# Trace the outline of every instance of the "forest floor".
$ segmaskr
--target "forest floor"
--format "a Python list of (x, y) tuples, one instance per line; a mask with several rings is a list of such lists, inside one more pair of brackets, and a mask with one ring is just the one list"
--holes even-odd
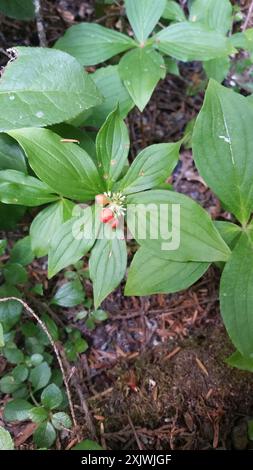
[[(103, 302), (103, 309), (108, 312), (109, 318), (90, 332), (81, 321), (75, 322), (75, 309), (56, 309), (61, 321), (65, 326), (75, 323), (89, 343), (89, 349), (73, 364), (65, 364), (68, 374), (79, 426), (79, 435), (83, 438), (96, 438), (105, 449), (243, 449), (251, 447), (247, 437), (247, 420), (253, 416), (252, 374), (233, 369), (226, 364), (225, 360), (233, 350), (221, 320), (218, 298), (219, 270), (212, 267), (201, 280), (188, 290), (172, 295), (157, 295), (140, 298), (125, 298), (121, 287)], [(197, 113), (203, 101), (203, 72), (199, 62), (180, 66), (182, 78), (170, 74), (160, 83), (143, 115), (135, 110), (130, 113), (128, 121), (132, 141), (131, 152), (132, 157), (142, 148), (153, 143), (177, 141), (182, 135), (186, 125)], [(52, 1), (44, 0), (43, 5), (43, 15), (49, 46), (71, 25), (83, 21), (91, 21), (95, 16), (93, 1), (69, 0)], [(189, 195), (206, 207), (214, 218), (222, 218), (224, 214), (217, 200), (203, 183), (193, 165), (190, 150), (182, 150), (181, 162), (173, 176), (173, 182), (177, 190)], [(33, 22), (23, 23), (0, 16), (1, 29), (0, 40), (2, 49), (17, 45), (38, 45), (36, 26)], [(47, 282), (45, 259), (33, 262), (29, 269), (30, 283), (43, 283), (47, 298), (63, 280), (61, 276)], [(30, 441), (31, 427), (29, 423), (11, 425), (10, 429), (21, 449), (33, 448)], [(18, 226), (18, 231), (5, 233), (11, 246), (16, 240), (29, 231), (29, 217)], [(71, 448), (76, 442), (75, 436), (62, 433), (56, 444), (57, 449)], [(41, 308), (32, 297), (26, 299), (36, 311)], [(91, 285), (87, 282), (85, 287), (87, 297), (92, 295)], [(246, 12), (250, 2), (240, 1), (241, 8)], [(110, 17), (104, 19), (103, 24), (109, 26), (114, 19)], [(8, 366), (0, 359), (0, 373)], [(1, 54), (2, 64), (6, 58)]]

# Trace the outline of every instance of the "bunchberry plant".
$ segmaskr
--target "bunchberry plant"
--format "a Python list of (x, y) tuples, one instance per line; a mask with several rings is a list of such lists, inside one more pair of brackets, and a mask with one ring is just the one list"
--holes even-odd
[[(252, 314), (253, 264), (253, 228), (251, 218), (253, 210), (253, 192), (252, 135), (253, 107), (251, 98), (246, 98), (220, 85), (215, 81), (211, 81), (207, 90), (203, 107), (196, 121), (193, 136), (193, 147), (194, 159), (200, 174), (219, 199), (225, 210), (232, 214), (234, 222), (224, 220), (215, 222), (216, 227), (226, 243), (226, 249), (213, 253), (214, 245), (203, 230), (204, 218), (194, 202), (194, 212), (191, 208), (192, 201), (181, 194), (168, 192), (150, 192), (154, 203), (166, 202), (170, 205), (173, 201), (181, 204), (181, 246), (175, 251), (161, 251), (162, 238), (154, 240), (148, 237), (138, 240), (141, 246), (134, 258), (129, 271), (125, 292), (128, 295), (146, 295), (156, 293), (170, 293), (183, 289), (191, 284), (207, 270), (212, 258), (223, 262), (220, 289), (220, 300), (222, 316), (229, 335), (238, 351), (227, 360), (232, 365), (253, 371), (253, 318)], [(146, 204), (146, 192), (133, 196), (136, 203), (141, 201)]]
[[(0, 200), (6, 204), (24, 205), (29, 207), (50, 204), (40, 212), (33, 221), (30, 230), (32, 250), (37, 257), (48, 255), (48, 274), (50, 278), (71, 264), (75, 264), (92, 249), (89, 264), (90, 277), (93, 283), (95, 308), (99, 306), (102, 301), (122, 280), (126, 271), (127, 257), (126, 242), (124, 238), (124, 222), (128, 198), (137, 193), (145, 191), (148, 196), (150, 188), (159, 187), (172, 172), (178, 160), (180, 143), (162, 144), (153, 145), (143, 150), (136, 158), (129, 168), (128, 164), (129, 138), (127, 129), (117, 107), (109, 116), (99, 132), (96, 141), (96, 157), (92, 157), (76, 143), (67, 142), (59, 135), (47, 129), (33, 128), (19, 129), (8, 131), (8, 135), (15, 139), (25, 152), (28, 164), (36, 176), (31, 176), (16, 170), (0, 170)], [(107, 235), (99, 236), (104, 227)], [(87, 203), (87, 207), (82, 209), (79, 204)], [(90, 231), (91, 225), (95, 229)]]
[[(108, 71), (97, 71), (94, 75), (101, 84), (105, 94), (110, 94), (105, 88), (113, 89), (114, 81), (119, 87), (117, 73), (118, 73), (131, 98), (141, 111), (145, 108), (159, 80), (166, 76), (166, 67), (170, 70), (171, 64), (167, 57), (182, 61), (200, 60), (204, 62), (207, 75), (222, 81), (225, 77), (229, 69), (229, 55), (235, 51), (231, 41), (226, 35), (232, 29), (232, 8), (230, 0), (195, 0), (189, 3), (190, 14), (187, 20), (179, 4), (173, 1), (159, 0), (125, 0), (124, 5), (128, 19), (134, 35), (134, 39), (127, 35), (94, 23), (82, 23), (71, 27), (55, 44), (55, 48), (65, 51), (74, 56), (82, 65), (87, 66), (95, 65), (106, 61), (116, 55), (124, 53), (119, 62), (118, 69), (110, 67)], [(124, 115), (125, 110), (126, 98), (123, 93), (122, 112)], [(103, 86), (103, 73), (107, 82)], [(165, 25), (169, 21), (173, 22), (169, 25)]]

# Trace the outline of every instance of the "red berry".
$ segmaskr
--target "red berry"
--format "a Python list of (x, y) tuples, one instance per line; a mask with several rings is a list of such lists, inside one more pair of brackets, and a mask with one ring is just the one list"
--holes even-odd
[(106, 208), (102, 210), (100, 217), (101, 222), (106, 223), (114, 219), (114, 214), (111, 209), (107, 208)]
[(115, 218), (114, 219), (111, 223), (110, 221), (110, 224), (112, 229), (116, 229), (119, 225), (119, 220)]
[(106, 196), (102, 194), (97, 194), (99, 195), (96, 195), (95, 199), (96, 203), (104, 206), (105, 205), (109, 203), (109, 201)]

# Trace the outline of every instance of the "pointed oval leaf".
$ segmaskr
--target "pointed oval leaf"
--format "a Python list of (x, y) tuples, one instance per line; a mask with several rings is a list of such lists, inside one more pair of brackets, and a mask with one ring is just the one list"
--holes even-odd
[(29, 380), (31, 383), (34, 390), (35, 391), (36, 391), (45, 387), (48, 383), (50, 379), (52, 374), (51, 369), (47, 363), (48, 362), (42, 362), (41, 364), (33, 368), (30, 373)]
[(166, 4), (166, 0), (125, 0), (126, 13), (135, 35), (138, 41), (142, 44), (144, 43), (152, 31), (162, 15), (165, 9)]
[[(19, 302), (15, 301), (0, 302), (0, 321), (2, 325), (4, 332), (8, 332), (19, 320), (22, 312), (23, 307)], [(0, 285), (0, 298), (15, 296), (16, 297), (20, 297), (20, 292), (13, 286), (6, 284)]]
[(43, 391), (41, 395), (41, 401), (42, 405), (48, 409), (53, 409), (58, 408), (61, 404), (63, 400), (63, 396), (61, 391), (59, 387), (53, 383), (49, 385), (43, 390)]
[(167, 0), (165, 9), (162, 15), (163, 18), (174, 21), (185, 21), (186, 19), (183, 9), (181, 7), (176, 1), (172, 0)]
[(1, 451), (6, 450), (14, 450), (14, 444), (11, 436), (9, 432), (1, 426), (0, 427), (0, 449)]
[(28, 158), (30, 164), (37, 176), (59, 194), (66, 197), (83, 201), (92, 199), (98, 194), (104, 190), (103, 184), (93, 161), (85, 151), (73, 143), (65, 143), (61, 141), (61, 137), (47, 129), (31, 128), (15, 130), (9, 132), (20, 144), (24, 150)]
[(182, 61), (201, 60), (208, 60), (228, 55), (234, 51), (233, 47), (227, 37), (219, 32), (210, 30), (207, 26), (201, 23), (181, 22), (167, 27), (157, 34), (154, 39), (157, 46), (160, 51)]
[(27, 168), (25, 156), (22, 150), (15, 140), (7, 134), (1, 133), (0, 136), (0, 170), (11, 169), (27, 173)]
[(76, 306), (81, 304), (84, 300), (84, 292), (83, 287), (79, 279), (75, 279), (75, 280), (68, 282), (64, 284), (58, 289), (53, 298), (52, 301), (53, 304), (68, 308)]
[(0, 172), (0, 201), (7, 204), (15, 204), (29, 206), (36, 206), (57, 200), (59, 197), (52, 192), (54, 192), (49, 186), (38, 179), (15, 170), (4, 170)]
[(229, 260), (226, 264), (222, 274), (220, 289), (220, 301), (222, 317), (229, 335), (233, 343), (242, 355), (253, 357), (253, 317), (252, 315), (253, 305), (253, 245), (252, 240), (249, 235), (244, 233), (241, 236), (233, 251)]
[(83, 211), (83, 215), (80, 217), (73, 217), (58, 228), (51, 240), (48, 258), (48, 277), (51, 278), (57, 273), (64, 268), (79, 261), (90, 249), (94, 244), (98, 228), (94, 221), (95, 219), (89, 207)]
[(227, 221), (214, 221), (214, 224), (223, 239), (230, 249), (234, 248), (234, 247), (238, 240), (242, 232), (242, 228), (240, 226)]
[(102, 99), (95, 85), (88, 74), (84, 71), (79, 63), (71, 56), (63, 52), (51, 49), (43, 48), (19, 47), (14, 50), (18, 57), (8, 64), (0, 80), (0, 107), (6, 111), (0, 115), (0, 131), (29, 126), (44, 126), (73, 118), (83, 111), (100, 103)]
[(96, 309), (100, 306), (101, 302), (117, 287), (123, 278), (126, 270), (127, 260), (127, 254), (126, 243), (122, 235), (122, 239), (119, 239), (117, 235), (111, 239), (104, 238), (98, 239), (93, 249), (89, 262), (90, 277), (93, 283), (94, 303)]
[(153, 190), (128, 196), (127, 203), (127, 222), (129, 230), (137, 241), (143, 246), (153, 251), (158, 257), (179, 261), (199, 261), (203, 262), (226, 261), (230, 254), (230, 250), (221, 237), (207, 212), (198, 204), (188, 197), (182, 194), (170, 191), (162, 190)]
[(118, 103), (119, 106), (120, 116), (124, 119), (134, 106), (134, 104), (119, 75), (118, 66), (108, 66), (97, 69), (92, 75), (92, 78), (97, 87), (104, 99), (104, 101), (99, 105), (92, 109), (91, 115), (85, 120), (85, 125), (88, 125), (96, 127), (101, 127), (110, 113), (114, 110)]
[(111, 189), (112, 184), (115, 182), (120, 175), (126, 163), (130, 145), (128, 131), (127, 127), (123, 119), (121, 118), (118, 106), (108, 117), (98, 133), (96, 141), (97, 157), (98, 163), (102, 177), (106, 183), (108, 189)]
[(23, 399), (15, 399), (10, 401), (6, 404), (6, 405), (4, 409), (4, 419), (7, 421), (24, 421), (28, 419), (29, 419), (29, 412), (33, 407), (34, 405)]
[(203, 67), (207, 76), (209, 79), (213, 79), (220, 83), (226, 78), (230, 69), (230, 59), (227, 55), (227, 57), (224, 57), (203, 62)]
[(163, 183), (170, 176), (178, 161), (180, 145), (180, 143), (171, 144), (156, 144), (148, 147), (139, 153), (139, 154), (134, 160), (128, 171), (119, 184), (119, 190), (124, 192), (124, 194), (130, 194), (150, 189)]
[(154, 256), (154, 253), (142, 246), (135, 255), (129, 270), (125, 291), (125, 295), (142, 296), (160, 293), (173, 293), (181, 290), (186, 289), (196, 282), (206, 271), (209, 267), (209, 263), (188, 262), (181, 262), (163, 259)]
[(31, 245), (33, 253), (37, 257), (41, 257), (47, 255), (49, 250), (51, 240), (60, 226), (69, 219), (70, 219), (72, 215), (72, 211), (74, 204), (70, 201), (63, 199), (58, 202), (49, 206), (41, 211), (35, 218), (32, 223), (30, 227)]
[(125, 86), (134, 102), (141, 111), (143, 110), (150, 99), (154, 90), (160, 79), (164, 78), (166, 73), (166, 67), (162, 56), (154, 50), (149, 48), (138, 48), (131, 51), (124, 55), (119, 64), (119, 74)]
[(195, 0), (191, 3), (190, 10), (190, 21), (196, 22), (197, 21), (202, 22), (208, 26), (213, 30), (226, 34), (232, 26), (232, 6), (229, 0)]
[(4, 14), (12, 18), (16, 18), (22, 20), (30, 20), (35, 17), (34, 16), (34, 4), (33, 0), (0, 0), (0, 11)]
[(252, 158), (253, 136), (252, 130), (253, 114), (253, 108), (246, 98), (226, 88), (211, 80), (206, 93), (204, 104), (196, 122), (193, 135), (193, 151), (196, 164), (201, 175), (207, 184), (219, 198), (227, 209), (234, 214), (241, 223), (246, 223), (253, 208), (253, 163)]
[(41, 423), (35, 431), (33, 435), (33, 438), (35, 443), (38, 448), (50, 448), (53, 444), (56, 438), (56, 432), (54, 428), (50, 422), (44, 422), (46, 423)]
[(87, 66), (95, 65), (105, 61), (118, 54), (136, 46), (135, 42), (127, 36), (111, 29), (109, 29), (97, 24), (87, 23), (81, 23), (77, 25), (71, 26), (61, 38), (55, 43), (54, 47), (70, 54), (76, 58), (82, 65)]

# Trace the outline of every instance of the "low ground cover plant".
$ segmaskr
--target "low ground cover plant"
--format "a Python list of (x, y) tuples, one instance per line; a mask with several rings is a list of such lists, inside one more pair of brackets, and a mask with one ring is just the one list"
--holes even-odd
[[(14, 47), (6, 51), (9, 61), (1, 72), (0, 87), (0, 230), (12, 230), (26, 215), (30, 232), (11, 247), (4, 233), (0, 243), (0, 297), (7, 300), (0, 303), (0, 352), (8, 366), (0, 381), (0, 392), (10, 397), (4, 408), (4, 419), (7, 423), (30, 420), (35, 424), (33, 438), (36, 448), (51, 448), (60, 432), (68, 433), (75, 423), (62, 371), (56, 368), (52, 345), (63, 343), (62, 354), (73, 365), (89, 347), (89, 341), (78, 327), (80, 320), (89, 331), (109, 317), (101, 303), (125, 280), (124, 296), (148, 296), (161, 293), (170, 294), (187, 289), (203, 276), (213, 263), (221, 270), (220, 305), (223, 321), (236, 350), (227, 360), (230, 365), (253, 372), (253, 285), (253, 185), (252, 143), (253, 99), (240, 94), (240, 69), (252, 66), (252, 28), (233, 33), (233, 24), (241, 19), (239, 11), (227, 0), (193, 0), (183, 9), (177, 2), (168, 0), (126, 0), (117, 6), (119, 15), (118, 30), (105, 27), (97, 23), (83, 23), (72, 26), (52, 47)], [(126, 117), (135, 105), (143, 112), (159, 82), (168, 73), (179, 73), (178, 62), (201, 61), (209, 81), (200, 115), (189, 123), (182, 139), (176, 142), (154, 143), (129, 158), (130, 140)], [(223, 218), (215, 221), (198, 202), (174, 189), (168, 182), (180, 160), (180, 150), (184, 144), (193, 149), (193, 158), (204, 185), (212, 190), (223, 208)], [(50, 280), (60, 273), (60, 281), (51, 292), (39, 315), (45, 330), (24, 314), (23, 305), (13, 299), (29, 298), (39, 305), (44, 293), (42, 283), (31, 286), (29, 282), (29, 266), (37, 259), (46, 264)], [(23, 20), (34, 18), (34, 1), (0, 0), (0, 13)], [(81, 308), (75, 312), (71, 326), (60, 325), (49, 315), (52, 308)], [(0, 448), (13, 449), (13, 443), (7, 431), (0, 427)], [(76, 449), (99, 449), (99, 444), (86, 440), (77, 444)], [(229, 72), (232, 58), (239, 50), (241, 55), (233, 77)], [(93, 300), (84, 290), (87, 281), (93, 286)], [(245, 95), (252, 91), (252, 84), (241, 84)], [(237, 85), (236, 92), (220, 84), (226, 78), (225, 85)], [(203, 80), (200, 87), (204, 88), (208, 80)]]

